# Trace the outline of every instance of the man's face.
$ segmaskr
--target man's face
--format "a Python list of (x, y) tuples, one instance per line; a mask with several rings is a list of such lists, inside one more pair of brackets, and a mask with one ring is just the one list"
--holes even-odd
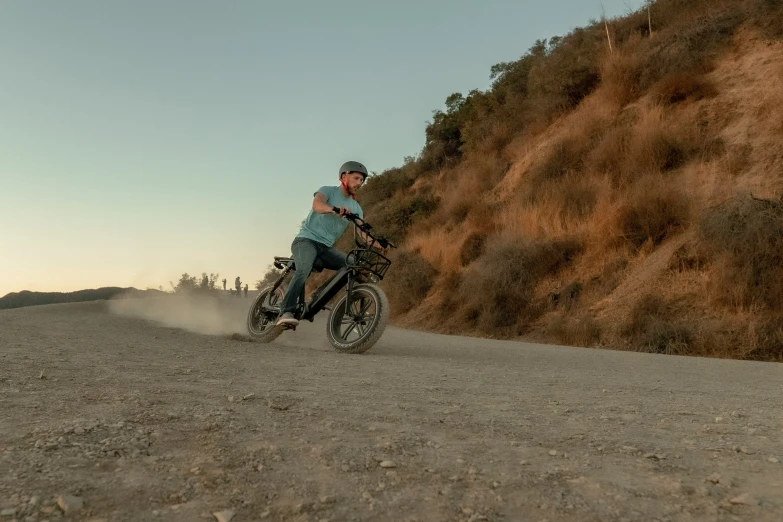
[(352, 172), (343, 175), (343, 182), (345, 183), (347, 190), (352, 196), (355, 195), (363, 183), (364, 179), (363, 175), (359, 173)]

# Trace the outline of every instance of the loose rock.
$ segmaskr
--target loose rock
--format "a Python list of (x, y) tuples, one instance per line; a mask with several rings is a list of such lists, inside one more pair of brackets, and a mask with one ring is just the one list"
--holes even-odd
[(83, 499), (79, 497), (70, 495), (60, 495), (57, 500), (57, 504), (63, 512), (67, 514), (72, 513), (79, 510), (83, 508)]
[(380, 462), (380, 464), (379, 464), (381, 468), (396, 468), (397, 466), (395, 462), (388, 460), (387, 460)]
[(235, 516), (235, 512), (231, 510), (226, 510), (218, 512), (213, 512), (213, 515), (218, 522), (229, 522)]
[(729, 500), (730, 503), (736, 505), (749, 505), (755, 503), (751, 497), (746, 493), (737, 496)]

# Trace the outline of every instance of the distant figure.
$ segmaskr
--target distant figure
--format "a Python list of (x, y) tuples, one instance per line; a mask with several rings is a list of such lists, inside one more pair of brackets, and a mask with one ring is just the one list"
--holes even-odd
[(223, 290), (226, 291), (226, 287), (227, 281), (225, 278), (222, 280), (223, 286)]
[(248, 284), (245, 284), (244, 289), (244, 296), (246, 299), (248, 292)]
[(241, 297), (241, 283), (240, 278), (238, 275), (235, 280), (235, 284), (236, 292), (237, 297)]

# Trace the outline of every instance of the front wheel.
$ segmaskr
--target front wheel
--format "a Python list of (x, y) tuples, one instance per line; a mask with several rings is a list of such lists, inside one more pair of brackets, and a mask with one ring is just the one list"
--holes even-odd
[(280, 307), (282, 303), (284, 295), (284, 290), (279, 286), (274, 293), (271, 293), (272, 287), (268, 287), (260, 292), (251, 306), (247, 318), (247, 327), (249, 332), (252, 337), (262, 342), (267, 343), (271, 342), (275, 339), (282, 333), (283, 329), (274, 325), (280, 314)]
[(353, 290), (351, 306), (346, 309), (347, 294), (342, 297), (332, 309), (327, 322), (327, 335), (330, 343), (337, 352), (356, 354), (366, 352), (379, 340), (387, 325), (389, 317), (389, 302), (385, 294), (378, 286), (371, 284), (357, 285)]

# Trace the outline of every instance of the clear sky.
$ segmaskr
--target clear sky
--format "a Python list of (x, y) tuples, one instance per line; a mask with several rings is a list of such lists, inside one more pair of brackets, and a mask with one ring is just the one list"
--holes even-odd
[[(218, 272), (231, 283), (237, 275), (251, 285), (262, 276), (273, 255), (285, 255), (318, 186), (335, 183), (341, 162), (355, 158), (377, 173), (402, 163), (403, 158), (422, 150), (426, 122), (450, 93), (488, 88), (491, 65), (519, 58), (537, 39), (562, 34), (601, 16), (601, 1), (453, 0), (169, 1), (138, 0), (131, 2), (84, 1), (42, 2), (5, 0), (0, 17), (0, 295), (18, 290), (65, 291), (103, 286), (166, 287), (182, 273)], [(602, 0), (608, 17), (639, 7), (643, 0)]]

